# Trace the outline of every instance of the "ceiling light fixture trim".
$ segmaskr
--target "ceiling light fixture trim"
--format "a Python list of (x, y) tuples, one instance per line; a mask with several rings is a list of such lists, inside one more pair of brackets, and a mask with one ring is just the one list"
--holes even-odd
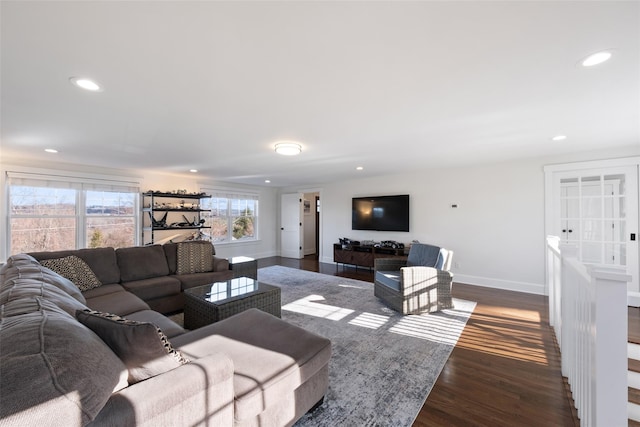
[(601, 51), (591, 54), (584, 59), (579, 63), (584, 67), (590, 67), (598, 65), (607, 61), (612, 57), (612, 49), (608, 49)]
[(92, 92), (102, 92), (103, 88), (97, 83), (93, 80), (88, 78), (80, 77), (70, 77), (69, 79), (70, 83), (77, 87)]
[(302, 149), (301, 145), (297, 143), (288, 141), (284, 142), (276, 143), (274, 148), (276, 153), (283, 155), (290, 156), (298, 155), (301, 153)]

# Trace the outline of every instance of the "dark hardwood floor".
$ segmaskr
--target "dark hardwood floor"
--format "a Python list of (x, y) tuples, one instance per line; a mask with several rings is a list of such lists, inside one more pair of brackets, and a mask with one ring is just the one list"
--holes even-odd
[[(477, 305), (464, 331), (415, 422), (413, 426), (580, 426), (560, 372), (560, 355), (548, 322), (546, 297), (454, 283), (453, 294), (455, 298), (477, 301)], [(337, 269), (335, 264), (324, 264), (311, 257), (300, 260), (277, 257), (258, 260), (258, 267), (278, 265), (369, 281), (373, 281), (373, 273), (366, 269), (350, 267)]]

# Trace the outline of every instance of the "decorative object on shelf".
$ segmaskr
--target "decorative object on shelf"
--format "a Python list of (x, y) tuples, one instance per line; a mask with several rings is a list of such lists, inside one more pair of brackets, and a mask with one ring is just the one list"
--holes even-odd
[(150, 220), (151, 218), (152, 226), (155, 228), (166, 228), (167, 226), (166, 220), (167, 218), (168, 212), (165, 212), (163, 216), (160, 220), (156, 220), (151, 212), (149, 212)]

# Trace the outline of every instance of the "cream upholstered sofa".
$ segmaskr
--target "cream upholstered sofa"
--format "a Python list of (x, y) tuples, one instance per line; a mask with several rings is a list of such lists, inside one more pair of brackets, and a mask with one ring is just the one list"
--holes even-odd
[(7, 426), (205, 426), (273, 426), (290, 425), (322, 400), (328, 386), (328, 365), (332, 346), (328, 340), (256, 309), (248, 310), (225, 320), (193, 331), (187, 331), (158, 312), (150, 309), (147, 303), (118, 283), (107, 284), (82, 292), (69, 280), (43, 266), (31, 256), (23, 254), (10, 257), (0, 271), (0, 426)]

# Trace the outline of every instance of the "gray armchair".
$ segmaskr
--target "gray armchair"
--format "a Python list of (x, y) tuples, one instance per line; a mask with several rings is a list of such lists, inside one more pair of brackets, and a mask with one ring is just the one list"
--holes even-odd
[(433, 312), (443, 309), (453, 307), (451, 293), (452, 275), (449, 271), (453, 254), (450, 250), (426, 244), (412, 244), (407, 260), (396, 258), (381, 258), (375, 259), (374, 274), (374, 295), (382, 300), (393, 309), (404, 314), (416, 314), (426, 312)]

